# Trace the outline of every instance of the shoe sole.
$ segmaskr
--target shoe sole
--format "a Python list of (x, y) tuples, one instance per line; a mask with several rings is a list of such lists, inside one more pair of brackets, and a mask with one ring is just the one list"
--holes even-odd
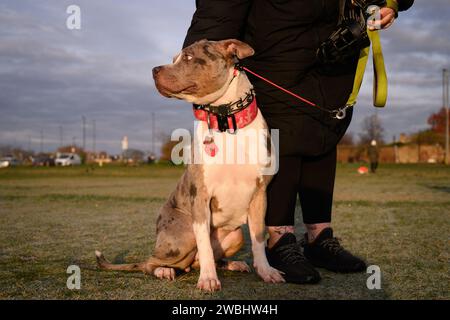
[(284, 268), (280, 268), (280, 266), (274, 265), (273, 267), (283, 272), (283, 277), (287, 283), (302, 284), (315, 284), (319, 282), (322, 279), (319, 273), (316, 271), (317, 274), (313, 275), (308, 275), (301, 277), (302, 276), (294, 277), (290, 277), (287, 273), (282, 270)]
[(364, 266), (352, 269), (345, 269), (331, 268), (322, 264), (316, 263), (315, 263), (310, 260), (314, 267), (319, 268), (325, 269), (332, 272), (339, 273), (360, 273), (364, 272), (367, 268), (368, 267)]
[(313, 277), (315, 276), (308, 277), (305, 279), (292, 278), (284, 276), (284, 278), (287, 283), (300, 284), (316, 284), (321, 281), (321, 277)]

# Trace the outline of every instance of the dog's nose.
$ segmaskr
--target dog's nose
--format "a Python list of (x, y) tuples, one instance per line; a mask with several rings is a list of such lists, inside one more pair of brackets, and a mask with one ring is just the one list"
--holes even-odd
[(158, 67), (154, 67), (152, 70), (153, 76), (155, 76), (159, 73), (162, 68), (161, 66), (156, 66)]

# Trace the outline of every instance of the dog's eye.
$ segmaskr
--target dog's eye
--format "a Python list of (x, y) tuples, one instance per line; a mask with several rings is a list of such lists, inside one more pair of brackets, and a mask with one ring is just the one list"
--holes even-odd
[(185, 60), (188, 61), (192, 60), (193, 57), (191, 55), (185, 54), (184, 57)]

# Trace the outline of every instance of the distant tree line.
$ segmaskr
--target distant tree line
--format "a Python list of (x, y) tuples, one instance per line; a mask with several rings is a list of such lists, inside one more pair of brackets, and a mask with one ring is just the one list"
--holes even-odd
[[(414, 132), (409, 134), (409, 141), (412, 143), (434, 145), (438, 144), (444, 147), (445, 140), (446, 118), (446, 111), (444, 107), (439, 110), (431, 114), (427, 120), (428, 128)], [(385, 132), (383, 125), (377, 114), (373, 114), (364, 118), (361, 128), (358, 141), (355, 141), (353, 133), (349, 132), (345, 134), (339, 144), (349, 146), (367, 146), (372, 140), (376, 140), (378, 144), (385, 144), (384, 132)]]
[[(386, 143), (384, 135), (385, 130), (381, 121), (377, 114), (373, 114), (364, 118), (361, 127), (361, 131), (356, 140), (353, 133), (347, 132), (341, 140), (339, 145), (352, 146), (359, 146), (363, 147), (368, 145), (372, 140), (376, 140), (379, 146)], [(427, 120), (428, 128), (409, 134), (409, 141), (413, 143), (434, 145), (437, 144), (444, 146), (445, 140), (445, 131), (446, 127), (445, 122), (446, 119), (445, 108), (439, 110), (431, 114)], [(9, 145), (0, 145), (0, 156), (12, 155), (22, 161), (35, 156), (41, 155), (33, 151), (18, 147)], [(161, 148), (160, 160), (170, 162), (172, 149), (179, 141), (171, 141), (170, 135), (161, 134), (159, 138), (163, 141)], [(137, 149), (128, 149), (122, 156), (137, 162), (145, 161), (145, 152)], [(87, 153), (80, 146), (68, 145), (58, 148), (57, 152), (66, 153), (74, 152), (78, 154), (84, 159), (86, 159)]]

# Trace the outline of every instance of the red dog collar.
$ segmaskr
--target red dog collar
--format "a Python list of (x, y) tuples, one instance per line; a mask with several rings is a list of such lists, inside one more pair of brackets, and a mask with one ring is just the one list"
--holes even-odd
[[(227, 128), (232, 129), (232, 133), (235, 133), (237, 129), (243, 128), (251, 123), (256, 117), (258, 113), (258, 109), (256, 99), (256, 97), (253, 97), (253, 101), (244, 109), (240, 111), (230, 115), (225, 116), (226, 118)], [(200, 109), (193, 108), (193, 112), (196, 119), (202, 121), (207, 121), (209, 129), (213, 129), (215, 130), (222, 131), (219, 124), (219, 117), (222, 116)]]

